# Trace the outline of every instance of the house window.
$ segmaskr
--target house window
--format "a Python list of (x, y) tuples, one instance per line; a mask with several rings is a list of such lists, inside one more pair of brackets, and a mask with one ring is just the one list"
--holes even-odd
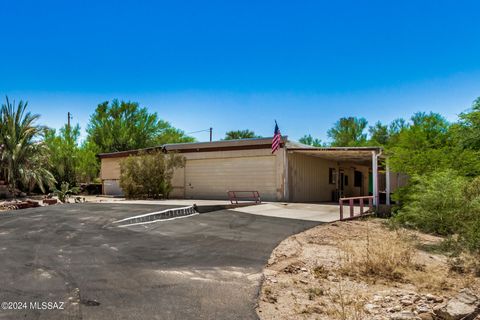
[(329, 168), (329, 184), (336, 184), (337, 176), (336, 169), (334, 168)]
[(362, 187), (362, 185), (363, 175), (361, 171), (356, 171), (355, 169), (354, 174), (354, 187)]
[(346, 174), (344, 177), (344, 185), (347, 186), (348, 186), (348, 177)]

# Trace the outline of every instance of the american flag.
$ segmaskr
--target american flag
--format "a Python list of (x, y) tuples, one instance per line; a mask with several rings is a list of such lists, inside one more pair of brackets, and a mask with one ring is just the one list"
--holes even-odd
[(275, 120), (275, 126), (274, 135), (272, 141), (272, 154), (280, 148), (281, 138), (281, 134), (277, 123)]

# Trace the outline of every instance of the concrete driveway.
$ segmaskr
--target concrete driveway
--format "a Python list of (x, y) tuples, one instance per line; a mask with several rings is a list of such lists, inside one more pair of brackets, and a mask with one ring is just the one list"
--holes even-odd
[[(0, 310), (0, 319), (256, 319), (255, 306), (261, 278), (261, 272), (275, 246), (282, 240), (290, 235), (315, 226), (318, 222), (276, 218), (226, 210), (207, 213), (180, 219), (122, 228), (111, 226), (112, 221), (131, 216), (161, 210), (167, 207), (158, 205), (109, 203), (99, 204), (87, 203), (66, 206), (62, 205), (18, 211), (0, 215), (0, 302), (24, 302), (28, 305), (22, 310)], [(42, 306), (42, 302), (63, 303), (63, 310), (40, 310), (36, 306)]]

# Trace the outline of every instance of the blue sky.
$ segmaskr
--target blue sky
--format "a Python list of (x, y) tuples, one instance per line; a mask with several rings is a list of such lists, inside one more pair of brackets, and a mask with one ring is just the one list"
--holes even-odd
[[(437, 111), (453, 121), (480, 93), (480, 3), (475, 1), (170, 1), (10, 1), (0, 0), (0, 94), (29, 101), (32, 110), (42, 115), (42, 123), (57, 128), (63, 125), (69, 110), (84, 129), (97, 103), (115, 98), (136, 101), (187, 132), (214, 127), (214, 138), (222, 138), (226, 130), (249, 128), (262, 135), (271, 135), (276, 118), (282, 133), (296, 139), (307, 133), (326, 140), (326, 132), (339, 117), (346, 116), (363, 116), (372, 124), (378, 120), (387, 122), (399, 117), (408, 117), (415, 111)], [(201, 141), (209, 138), (206, 133), (194, 136)]]

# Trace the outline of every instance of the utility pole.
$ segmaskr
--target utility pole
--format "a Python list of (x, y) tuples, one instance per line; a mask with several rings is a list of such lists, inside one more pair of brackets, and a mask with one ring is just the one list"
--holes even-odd
[(210, 138), (210, 142), (212, 142), (212, 134), (213, 128), (211, 127), (209, 128)]
[(71, 122), (70, 124), (70, 122), (72, 117), (70, 112), (69, 111), (67, 115), (68, 119), (67, 124), (68, 125), (68, 129), (70, 129)]

